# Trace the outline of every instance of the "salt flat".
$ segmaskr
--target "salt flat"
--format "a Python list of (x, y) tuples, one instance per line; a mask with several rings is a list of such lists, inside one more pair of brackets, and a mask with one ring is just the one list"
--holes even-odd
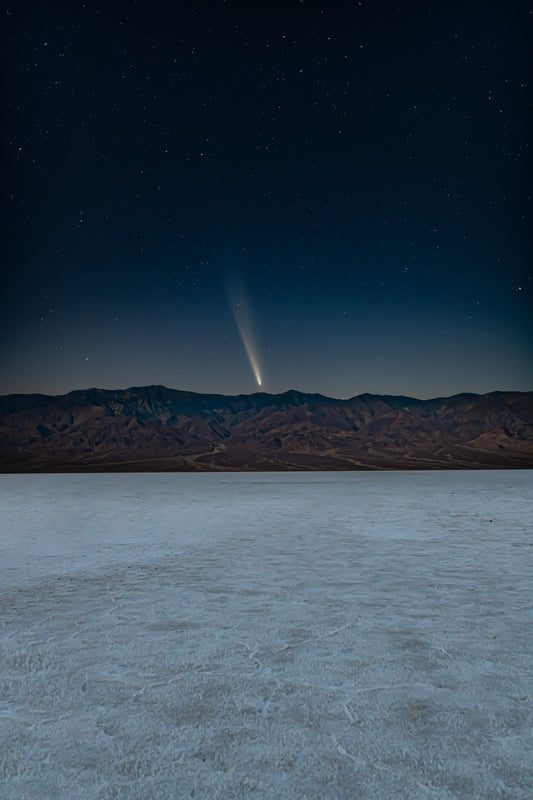
[(531, 800), (533, 786), (533, 471), (469, 472), (86, 475), (1, 475), (2, 534), (0, 540), (0, 796), (6, 800), (140, 800), (254, 798), (261, 800), (496, 800)]

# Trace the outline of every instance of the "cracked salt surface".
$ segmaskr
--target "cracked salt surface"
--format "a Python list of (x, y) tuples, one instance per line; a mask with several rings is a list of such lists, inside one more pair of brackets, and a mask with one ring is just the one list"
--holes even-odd
[(0, 476), (2, 531), (0, 542), (0, 796), (6, 800), (142, 800), (254, 798), (261, 800), (488, 800), (533, 798), (533, 600), (532, 471), (470, 472)]

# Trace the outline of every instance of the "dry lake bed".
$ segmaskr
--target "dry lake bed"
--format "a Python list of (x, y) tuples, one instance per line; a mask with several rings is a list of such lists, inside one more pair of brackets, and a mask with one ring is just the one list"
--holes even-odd
[(376, 800), (531, 800), (533, 789), (533, 471), (452, 471), (448, 472), (266, 473), (94, 475), (4, 475), (0, 477), (0, 797), (10, 800)]

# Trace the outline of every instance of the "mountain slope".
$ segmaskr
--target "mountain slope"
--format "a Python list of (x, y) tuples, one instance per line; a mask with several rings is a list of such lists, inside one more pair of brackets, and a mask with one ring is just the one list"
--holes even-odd
[(230, 396), (177, 391), (159, 385), (118, 390), (89, 389), (58, 396), (36, 395), (12, 395), (0, 397), (0, 471), (32, 471), (288, 469), (461, 468), (533, 467), (533, 393), (497, 392), (483, 395), (465, 394), (422, 401), (413, 398), (364, 394), (344, 401), (295, 391), (274, 395), (264, 393)]

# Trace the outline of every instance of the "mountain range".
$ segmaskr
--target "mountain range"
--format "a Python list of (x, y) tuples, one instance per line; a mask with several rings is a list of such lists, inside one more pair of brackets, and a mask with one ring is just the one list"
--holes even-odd
[(114, 390), (93, 389), (73, 391), (65, 395), (17, 394), (0, 397), (0, 472), (280, 470), (437, 469), (464, 468), (533, 468), (533, 392), (493, 392), (481, 395), (465, 393), (450, 397), (424, 400), (401, 396), (363, 394), (344, 400), (291, 390), (281, 394), (258, 393), (234, 396), (195, 393), (153, 386)]

